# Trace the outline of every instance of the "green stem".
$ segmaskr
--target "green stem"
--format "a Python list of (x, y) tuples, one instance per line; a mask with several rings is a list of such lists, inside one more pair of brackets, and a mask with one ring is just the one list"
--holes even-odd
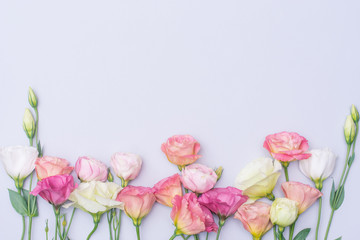
[(273, 225), (273, 230), (274, 240), (277, 240), (276, 231), (276, 225)]
[(139, 225), (136, 225), (136, 226), (137, 240), (140, 240), (140, 234)]
[(176, 233), (174, 233), (169, 240), (172, 240), (177, 236)]
[(225, 222), (225, 220), (222, 220), (220, 217), (219, 220), (219, 227), (217, 233), (216, 240), (218, 240), (220, 235), (220, 232)]
[(72, 223), (73, 218), (76, 208), (74, 208), (71, 216), (70, 221), (65, 234), (64, 237), (65, 240), (68, 235), (69, 230)]
[(329, 232), (329, 231), (333, 217), (334, 213), (335, 210), (333, 208), (332, 210), (328, 224), (324, 240), (327, 240)]
[(318, 236), (320, 223), (321, 216), (322, 206), (322, 197), (319, 198), (318, 214), (317, 226), (316, 227), (315, 240), (318, 240)]
[(293, 238), (294, 231), (296, 222), (296, 219), (294, 223), (290, 225), (289, 236), (289, 240), (292, 240)]
[(57, 240), (58, 230), (58, 216), (57, 212), (56, 214), (57, 210), (56, 211), (54, 206), (55, 218), (56, 225), (55, 230), (55, 240)]
[(36, 116), (35, 125), (35, 130), (36, 144), (37, 146), (38, 140), (38, 126), (39, 116), (37, 107), (34, 108)]
[(282, 237), (284, 230), (284, 228), (283, 227), (279, 227), (278, 230), (279, 236), (279, 240), (280, 240), (284, 239)]
[[(112, 229), (112, 223), (113, 217), (112, 212), (113, 214), (113, 209), (110, 209), (107, 213), (107, 217), (109, 229), (109, 232), (110, 240), (113, 240)], [(115, 232), (115, 236), (116, 238), (116, 234)]]
[(285, 177), (287, 182), (289, 181), (288, 171), (288, 167), (286, 166), (287, 167), (284, 166)]
[(339, 183), (338, 187), (339, 187), (343, 184), (342, 183), (344, 176), (346, 170), (348, 165), (348, 159), (351, 147), (351, 146), (349, 143), (347, 146), (347, 151), (345, 160), (345, 164), (343, 168), (343, 170)]
[(33, 139), (30, 139), (29, 137), (29, 145), (32, 146), (33, 146)]
[(31, 236), (32, 222), (32, 216), (29, 217), (29, 221), (28, 236), (28, 240), (31, 240)]
[[(25, 232), (25, 216), (22, 216), (22, 231), (21, 240), (25, 239), (24, 238)], [(18, 192), (21, 196), (22, 189), (21, 187), (17, 187)]]
[(206, 236), (206, 240), (208, 240), (209, 232), (207, 232)]
[(116, 240), (119, 240), (120, 232), (121, 220), (122, 212), (119, 208), (119, 217), (117, 223), (117, 236)]
[(261, 240), (261, 237), (259, 237), (253, 236), (253, 240)]
[(193, 235), (195, 240), (199, 240), (199, 236), (196, 234), (194, 235)]
[(96, 230), (98, 226), (99, 222), (94, 222), (94, 228), (93, 229), (90, 233), (87, 238), (87, 240), (91, 239), (90, 238)]

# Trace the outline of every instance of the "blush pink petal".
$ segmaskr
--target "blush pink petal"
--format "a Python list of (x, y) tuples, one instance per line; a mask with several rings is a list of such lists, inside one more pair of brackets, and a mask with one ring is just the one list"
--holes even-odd
[(171, 207), (173, 206), (172, 203), (173, 198), (177, 195), (182, 196), (182, 190), (181, 185), (180, 178), (179, 174), (175, 174), (167, 178), (163, 179), (154, 185), (154, 192), (157, 202), (158, 202), (164, 205)]
[(218, 227), (214, 220), (213, 216), (209, 209), (203, 206), (200, 207), (205, 215), (205, 231), (208, 232), (216, 232), (218, 231)]
[(35, 168), (38, 179), (41, 180), (48, 177), (58, 175), (62, 175), (69, 174), (73, 171), (73, 167), (69, 166), (70, 163), (66, 160), (61, 158), (48, 156), (43, 156), (45, 157), (38, 158), (35, 163)]

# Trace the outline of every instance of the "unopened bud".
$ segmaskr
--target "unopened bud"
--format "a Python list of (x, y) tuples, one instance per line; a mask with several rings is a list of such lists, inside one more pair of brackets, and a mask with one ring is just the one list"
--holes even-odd
[(108, 179), (107, 177), (108, 181), (109, 182), (113, 182), (114, 181), (113, 176), (111, 173), (110, 169), (108, 169)]
[(34, 92), (31, 87), (29, 87), (28, 100), (30, 105), (34, 108), (36, 108), (38, 103), (37, 100), (37, 98)]
[(35, 122), (33, 116), (31, 112), (27, 107), (25, 110), (25, 111), (23, 119), (23, 128), (26, 134), (29, 139), (33, 139), (35, 132)]
[(359, 113), (357, 109), (354, 104), (353, 104), (351, 108), (351, 114), (352, 118), (355, 123), (359, 122)]
[(217, 180), (219, 180), (221, 178), (223, 171), (223, 167), (222, 166), (218, 167), (216, 170), (215, 168), (215, 172), (217, 176)]
[(66, 216), (63, 217), (62, 226), (65, 228), (67, 224), (65, 217)]
[(49, 232), (48, 221), (49, 220), (46, 220), (46, 224), (45, 231), (47, 234)]
[(353, 141), (355, 136), (355, 124), (351, 116), (349, 114), (346, 119), (346, 121), (344, 127), (344, 133), (346, 142), (350, 145)]

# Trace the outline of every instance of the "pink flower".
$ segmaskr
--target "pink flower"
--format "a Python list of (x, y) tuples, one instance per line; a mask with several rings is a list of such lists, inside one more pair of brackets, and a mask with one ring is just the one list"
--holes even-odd
[(82, 182), (96, 181), (100, 181), (104, 182), (107, 180), (108, 172), (107, 166), (99, 160), (84, 156), (85, 157), (79, 157), (75, 165), (75, 170), (78, 177)]
[(124, 210), (127, 215), (133, 220), (134, 225), (140, 226), (141, 220), (149, 213), (156, 199), (154, 194), (154, 190), (148, 187), (134, 186), (129, 185), (122, 190), (117, 196), (116, 200), (124, 203)]
[(235, 214), (234, 218), (238, 219), (242, 222), (245, 229), (253, 235), (256, 239), (260, 239), (265, 233), (271, 229), (273, 225), (270, 220), (270, 213), (271, 205), (260, 201), (249, 204), (245, 204), (240, 207)]
[(240, 206), (247, 201), (248, 197), (244, 195), (242, 195), (242, 191), (236, 188), (232, 187), (228, 187), (226, 188), (215, 188), (204, 193), (200, 196), (199, 200), (200, 204), (206, 207), (219, 216), (220, 219), (224, 220), (235, 213)]
[(173, 207), (172, 202), (173, 198), (177, 195), (181, 196), (183, 195), (181, 185), (180, 178), (179, 174), (175, 174), (171, 176), (164, 179), (163, 179), (154, 185), (154, 188), (155, 192), (154, 192), (157, 202), (170, 207)]
[(298, 212), (299, 216), (302, 213), (312, 205), (317, 199), (323, 195), (319, 190), (308, 185), (302, 183), (296, 182), (283, 182), (281, 186), (286, 198), (295, 201), (299, 204), (298, 208), (299, 208)]
[(66, 160), (61, 158), (48, 156), (43, 156), (45, 157), (38, 158), (35, 163), (35, 168), (37, 175), (38, 179), (41, 180), (48, 177), (58, 175), (63, 175), (72, 173), (73, 167), (69, 166), (69, 162)]
[(218, 231), (218, 227), (214, 220), (213, 216), (209, 209), (206, 207), (201, 205), (201, 208), (205, 216), (205, 231), (208, 232), (216, 232)]
[(200, 145), (192, 136), (188, 135), (175, 135), (167, 140), (167, 142), (162, 144), (161, 149), (166, 155), (169, 161), (174, 164), (182, 167), (193, 163), (202, 156), (197, 154), (200, 149)]
[(176, 228), (176, 234), (181, 234), (192, 235), (197, 234), (206, 230), (206, 218), (204, 213), (199, 203), (195, 194), (193, 193), (188, 193), (183, 196), (178, 195), (174, 197), (173, 202), (173, 206), (170, 217), (173, 221)]
[(288, 162), (296, 160), (300, 160), (309, 158), (312, 154), (307, 153), (308, 147), (308, 140), (296, 133), (292, 132), (282, 132), (274, 134), (267, 136), (263, 145), (270, 153), (275, 159), (284, 162)]
[(125, 181), (129, 181), (135, 179), (138, 175), (141, 169), (142, 163), (142, 161), (139, 155), (130, 153), (115, 153), (111, 158), (111, 165), (114, 171), (117, 176)]
[(217, 181), (217, 176), (214, 170), (203, 165), (199, 164), (193, 164), (183, 168), (182, 173), (181, 181), (183, 184), (185, 188), (189, 189), (194, 192), (199, 193), (203, 193), (213, 188)]
[(35, 196), (39, 195), (57, 208), (61, 205), (68, 199), (70, 194), (77, 186), (76, 184), (74, 187), (74, 178), (70, 175), (56, 175), (45, 178), (38, 182), (36, 187), (29, 193)]

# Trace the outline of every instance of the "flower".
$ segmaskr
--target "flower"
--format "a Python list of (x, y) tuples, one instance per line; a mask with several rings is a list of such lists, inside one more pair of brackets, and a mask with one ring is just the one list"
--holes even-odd
[(33, 139), (35, 132), (36, 127), (35, 125), (35, 121), (31, 112), (27, 107), (25, 110), (25, 111), (23, 119), (23, 128), (26, 134), (29, 139)]
[(82, 182), (96, 181), (100, 181), (104, 182), (107, 180), (108, 174), (108, 170), (106, 165), (100, 161), (99, 160), (84, 156), (85, 157), (79, 157), (75, 165), (75, 170), (78, 177)]
[(346, 119), (346, 121), (344, 127), (344, 133), (346, 142), (350, 145), (353, 141), (355, 137), (355, 131), (356, 127), (354, 122), (351, 116), (349, 114)]
[(359, 113), (357, 109), (353, 103), (351, 109), (351, 114), (352, 118), (355, 123), (359, 122)]
[(290, 199), (297, 202), (298, 204), (298, 212), (299, 216), (302, 213), (312, 205), (317, 199), (323, 195), (319, 190), (308, 185), (302, 183), (296, 182), (283, 182), (281, 186), (286, 198)]
[(272, 203), (270, 211), (270, 216), (271, 222), (275, 225), (277, 225), (284, 228), (294, 223), (298, 216), (298, 203), (295, 201), (291, 200), (287, 198), (276, 198), (274, 202)]
[(202, 194), (199, 199), (200, 204), (206, 207), (214, 213), (218, 215), (218, 217), (224, 220), (235, 213), (240, 206), (247, 201), (248, 197), (243, 195), (241, 190), (233, 187), (229, 187), (225, 188), (215, 188), (208, 191)]
[(206, 218), (204, 213), (201, 207), (195, 194), (193, 193), (188, 193), (183, 196), (176, 195), (173, 200), (173, 206), (170, 217), (173, 221), (176, 228), (176, 235), (182, 234), (191, 235), (197, 234), (206, 230), (206, 226), (205, 224)]
[(268, 135), (266, 138), (263, 146), (266, 148), (275, 159), (284, 162), (288, 162), (296, 160), (301, 160), (309, 158), (312, 154), (307, 153), (308, 147), (308, 141), (303, 137), (296, 133), (292, 132), (281, 132), (276, 134)]
[(214, 222), (214, 218), (212, 214), (208, 208), (204, 206), (201, 205), (201, 208), (205, 216), (205, 231), (208, 232), (216, 232), (218, 231), (218, 227), (216, 223)]
[(41, 180), (48, 177), (56, 175), (60, 175), (69, 174), (73, 171), (73, 167), (69, 166), (69, 162), (66, 160), (61, 158), (48, 156), (43, 156), (45, 157), (38, 158), (35, 163), (35, 168), (37, 175), (38, 179)]
[(37, 100), (37, 98), (34, 92), (31, 87), (29, 87), (28, 100), (29, 104), (34, 108), (36, 108), (38, 103)]
[(263, 202), (256, 202), (249, 204), (244, 204), (239, 208), (235, 214), (234, 218), (238, 219), (242, 222), (245, 229), (253, 235), (256, 239), (260, 239), (265, 233), (271, 229), (273, 225), (270, 220), (270, 211), (271, 205)]
[(111, 160), (111, 165), (116, 175), (124, 181), (129, 181), (135, 179), (138, 175), (141, 169), (142, 163), (142, 161), (139, 155), (130, 153), (116, 153), (112, 155)]
[(272, 198), (272, 192), (274, 188), (281, 173), (282, 168), (280, 163), (269, 158), (262, 157), (254, 160), (247, 164), (240, 172), (237, 176), (235, 182), (235, 187), (241, 190), (243, 190), (243, 194), (248, 196), (252, 201), (264, 197)]
[(209, 168), (206, 166), (199, 164), (193, 164), (183, 168), (182, 171), (181, 181), (183, 184), (185, 188), (189, 189), (194, 192), (199, 193), (203, 193), (213, 188), (217, 181), (218, 176), (217, 175), (213, 169)]
[(319, 184), (331, 175), (334, 169), (337, 156), (330, 149), (326, 148), (322, 149), (315, 149), (310, 151), (311, 155), (311, 157), (305, 160), (299, 161), (299, 167), (302, 173), (313, 181), (317, 184)]
[(200, 145), (192, 136), (188, 135), (176, 135), (169, 138), (166, 143), (162, 143), (161, 149), (166, 155), (170, 162), (181, 167), (194, 163), (197, 159), (201, 157), (201, 155), (197, 155), (200, 149)]
[(148, 187), (134, 186), (127, 186), (119, 193), (116, 199), (124, 203), (124, 210), (127, 215), (133, 220), (134, 225), (138, 226), (141, 224), (141, 220), (149, 213), (156, 199), (154, 194), (154, 190)]
[(35, 196), (39, 195), (57, 208), (65, 202), (69, 197), (71, 193), (76, 187), (74, 184), (74, 178), (70, 175), (55, 175), (57, 176), (52, 176), (45, 178), (38, 182), (36, 187), (29, 193)]
[[(25, 178), (34, 170), (35, 166), (35, 162), (38, 155), (37, 149), (33, 147), (23, 146), (11, 146), (0, 149), (0, 158), (8, 175), (16, 181), (20, 180), (21, 184)], [(22, 186), (16, 186), (21, 188)]]
[(122, 188), (118, 184), (111, 182), (92, 181), (80, 183), (78, 187), (70, 194), (69, 199), (72, 202), (63, 206), (66, 208), (73, 206), (91, 214), (92, 215), (100, 215), (109, 210), (115, 208), (123, 209), (123, 203), (115, 200), (118, 194)]
[(179, 174), (175, 174), (171, 176), (164, 179), (163, 179), (154, 185), (154, 192), (156, 199), (156, 201), (164, 205), (171, 207), (173, 207), (172, 202), (173, 198), (177, 195), (181, 196), (183, 195), (181, 185), (180, 178)]

